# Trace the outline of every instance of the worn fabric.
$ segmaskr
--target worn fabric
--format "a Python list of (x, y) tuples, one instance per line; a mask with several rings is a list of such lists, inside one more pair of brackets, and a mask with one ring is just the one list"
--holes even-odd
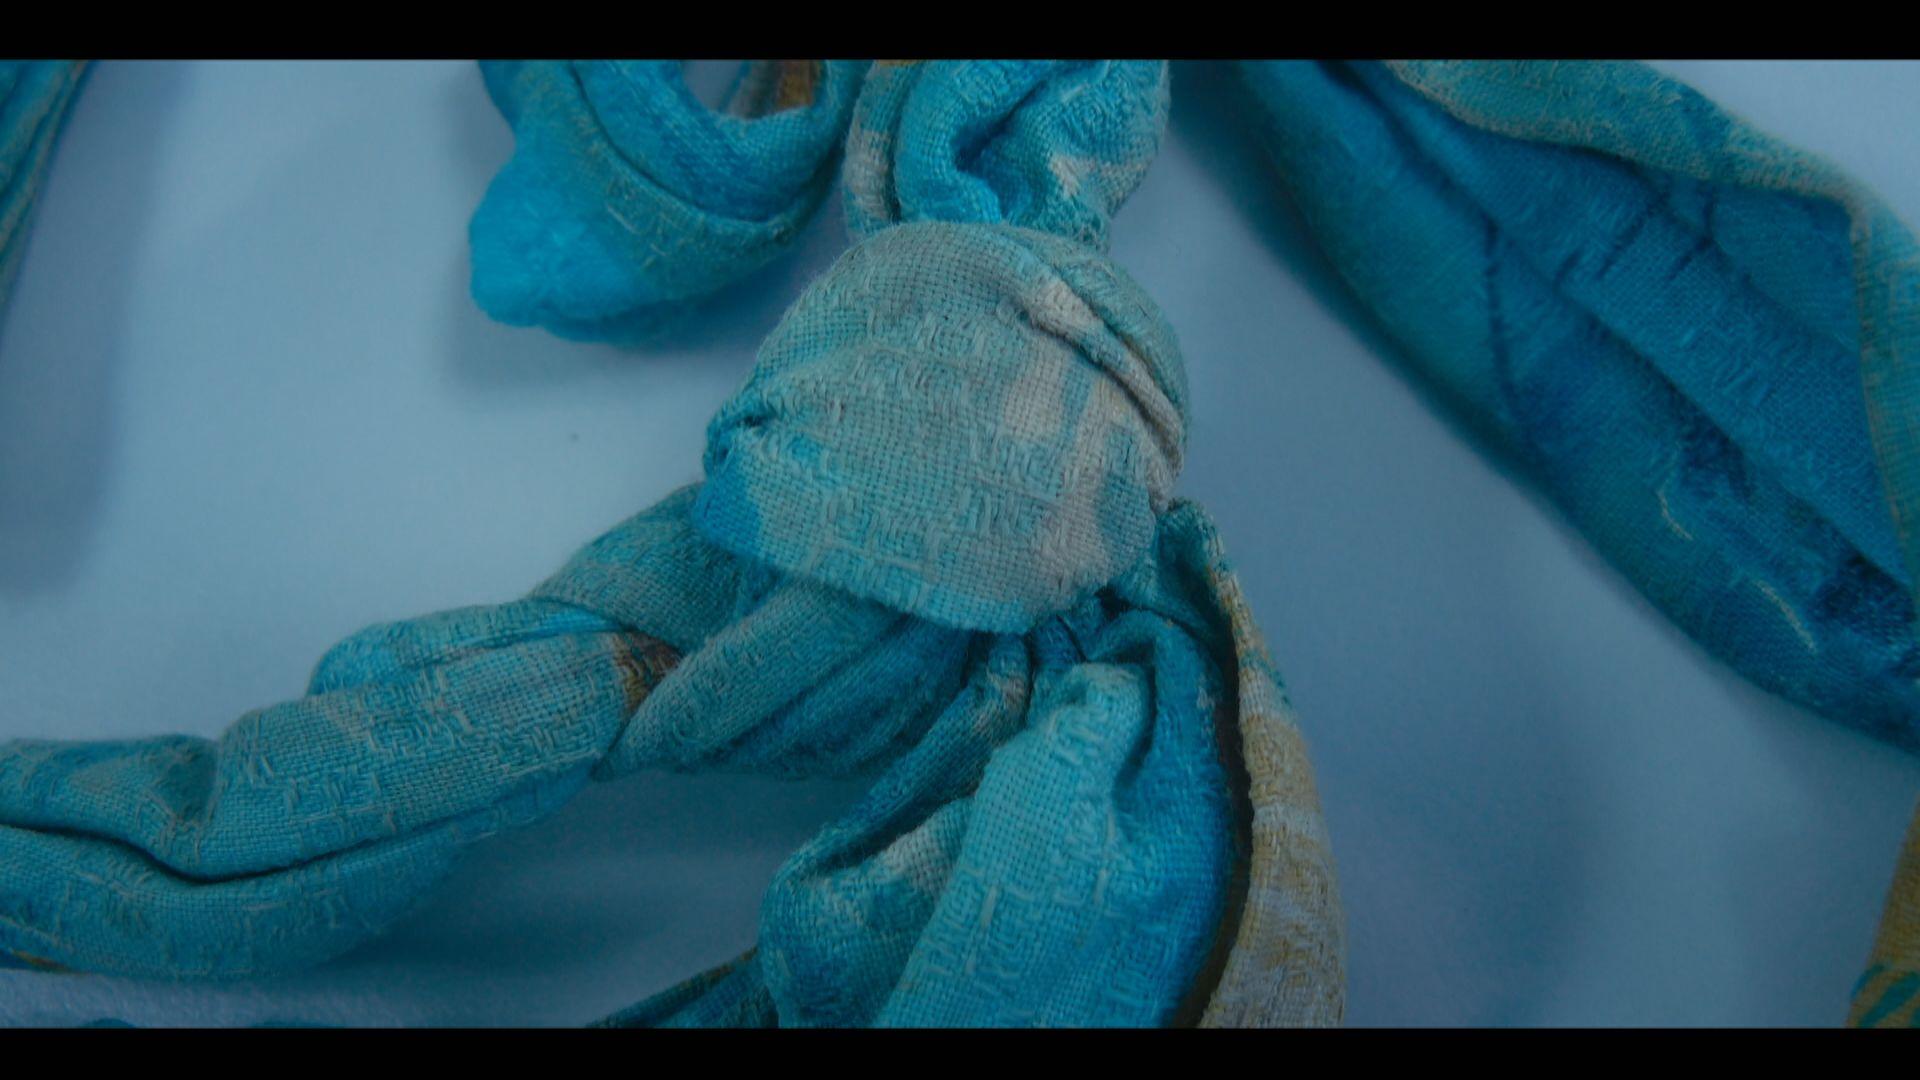
[[(1341, 1015), (1343, 947), (1334, 875), (1306, 753), (1272, 664), (1206, 515), (1171, 496), (1188, 424), (1183, 358), (1159, 309), (1104, 252), (1104, 223), (1145, 170), (1165, 119), (1164, 63), (950, 63), (881, 69), (853, 130), (893, 132), (892, 151), (860, 154), (849, 190), (885, 187), (869, 170), (928, 179), (904, 205), (931, 208), (857, 226), (864, 237), (793, 305), (709, 430), (705, 477), (599, 538), (526, 599), (369, 628), (327, 653), (303, 698), (248, 714), (217, 740), (172, 737), (109, 743), (11, 742), (0, 758), (0, 950), (38, 964), (169, 977), (241, 977), (313, 963), (365, 941), (416, 906), (466, 843), (550, 812), (586, 782), (652, 768), (873, 777), (868, 796), (784, 864), (766, 896), (752, 953), (606, 1020), (606, 1024), (991, 1025), (1330, 1024)], [(988, 178), (997, 206), (1048, 208), (945, 215), (960, 187)]]
[(4, 306), (19, 267), (37, 195), (55, 143), (86, 73), (85, 63), (73, 61), (0, 61), (0, 310)]
[[(303, 699), (248, 714), (220, 738), (0, 746), (0, 957), (18, 963), (181, 977), (237, 977), (312, 963), (364, 941), (417, 905), (466, 843), (550, 812), (586, 782), (653, 768), (872, 777), (868, 796), (784, 864), (767, 894), (754, 950), (602, 1021), (604, 1025), (1319, 1024), (1340, 1018), (1342, 926), (1312, 772), (1279, 680), (1207, 517), (1173, 496), (1188, 420), (1183, 359), (1154, 303), (1105, 253), (1109, 224), (1152, 160), (1166, 119), (1166, 67), (1154, 62), (990, 62), (756, 65), (720, 115), (698, 106), (669, 64), (517, 62), (484, 65), (517, 147), (474, 220), (474, 295), (495, 317), (588, 338), (634, 339), (777, 255), (825, 194), (844, 138), (848, 221), (858, 243), (796, 302), (709, 429), (705, 478), (604, 535), (526, 599), (367, 629), (328, 653)], [(1920, 575), (1920, 462), (1911, 365), (1920, 287), (1913, 236), (1867, 192), (1640, 64), (1258, 62), (1242, 65), (1252, 116), (1307, 227), (1412, 368), (1474, 435), (1525, 471), (1633, 583), (1702, 645), (1759, 684), (1910, 749), (1919, 747), (1912, 589)], [(1910, 1026), (1920, 1005), (1920, 819), (1916, 819), (1850, 1022)]]
[(1691, 636), (1754, 682), (1908, 748), (1920, 748), (1920, 653), (1914, 640), (1910, 572), (1879, 477), (1863, 377), (1914, 340), (1912, 236), (1831, 168), (1767, 139), (1645, 65), (1605, 63), (1261, 63), (1241, 68), (1278, 174), (1331, 263), (1400, 346), (1407, 362), (1471, 430), (1534, 478), (1601, 552)]
[[(1909, 749), (1920, 749), (1920, 652), (1915, 651), (1913, 586), (1920, 577), (1920, 374), (1920, 251), (1911, 232), (1875, 197), (1826, 163), (1768, 138), (1643, 64), (1522, 62), (1258, 63), (1242, 65), (1263, 138), (1297, 207), (1339, 273), (1397, 341), (1407, 361), (1474, 432), (1527, 470), (1606, 556), (1689, 634), (1754, 682)], [(1911, 1025), (1920, 984), (1920, 816), (1897, 871), (1871, 965), (1855, 990), (1852, 1024)]]
[(480, 64), (488, 91), (515, 133), (514, 155), (492, 182), (471, 223), (472, 293), (479, 306), (495, 319), (514, 325), (537, 325), (567, 337), (632, 343), (658, 333), (705, 297), (768, 262), (788, 248), (831, 187), (864, 62), (807, 60), (748, 63), (720, 109), (709, 109), (688, 89), (676, 61), (491, 61)]

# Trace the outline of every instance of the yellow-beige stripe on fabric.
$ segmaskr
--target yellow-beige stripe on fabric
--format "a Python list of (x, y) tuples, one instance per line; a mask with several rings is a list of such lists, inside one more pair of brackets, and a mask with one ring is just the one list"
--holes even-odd
[(1904, 843), (1868, 969), (1856, 986), (1848, 1024), (1855, 1027), (1920, 1027), (1920, 811), (1917, 811)]

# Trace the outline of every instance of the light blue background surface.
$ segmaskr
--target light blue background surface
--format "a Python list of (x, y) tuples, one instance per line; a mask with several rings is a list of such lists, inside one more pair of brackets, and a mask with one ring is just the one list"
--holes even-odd
[[(704, 427), (785, 305), (847, 242), (835, 203), (797, 253), (730, 293), (670, 344), (636, 355), (489, 324), (466, 297), (465, 222), (511, 143), (471, 64), (102, 64), (83, 93), (53, 168), (0, 350), (0, 736), (101, 737), (217, 732), (247, 709), (297, 694), (324, 648), (365, 623), (520, 595), (587, 539), (696, 475)], [(1205, 64), (1176, 67), (1173, 127), (1162, 156), (1114, 226), (1114, 254), (1163, 304), (1188, 354), (1195, 420), (1183, 490), (1216, 516), (1290, 686), (1315, 757), (1348, 914), (1352, 1024), (1837, 1024), (1870, 941), (1899, 839), (1920, 791), (1920, 762), (1754, 691), (1678, 635), (1541, 503), (1468, 446), (1401, 376), (1298, 232)], [(595, 787), (555, 819), (477, 848), (427, 911), (393, 934), (318, 970), (259, 984), (202, 986), (0, 972), (0, 1024), (83, 1022), (110, 1015), (141, 1024), (307, 1021), (366, 1024), (581, 1024), (734, 954), (751, 942), (759, 894), (778, 862), (851, 798), (855, 786), (647, 776)], [(1920, 222), (1920, 63), (1663, 63), (1771, 132), (1835, 158)], [(696, 64), (697, 85), (712, 96), (725, 71)]]

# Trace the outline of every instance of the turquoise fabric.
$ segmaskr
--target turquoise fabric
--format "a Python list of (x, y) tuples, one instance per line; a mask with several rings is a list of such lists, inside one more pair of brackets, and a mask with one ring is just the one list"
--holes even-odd
[[(1006, 224), (1049, 232), (1104, 250), (1111, 216), (1138, 185), (1155, 155), (1166, 120), (1165, 69), (1153, 63), (1004, 61), (963, 64), (878, 64), (862, 89), (857, 119), (847, 138), (846, 205), (849, 228), (857, 236), (868, 236), (890, 225), (923, 220)], [(1080, 97), (1091, 92), (1097, 100), (1124, 96), (1125, 108), (1090, 109)]]
[[(985, 177), (1012, 222), (929, 210), (872, 232), (796, 301), (708, 432), (707, 477), (600, 537), (525, 599), (369, 628), (328, 652), (302, 698), (246, 714), (216, 741), (174, 736), (112, 743), (14, 742), (0, 750), (0, 951), (64, 967), (165, 977), (238, 978), (314, 963), (366, 941), (415, 907), (467, 843), (550, 812), (587, 782), (652, 769), (872, 776), (867, 797), (784, 864), (767, 894), (755, 951), (606, 1022), (816, 1025), (1154, 1025), (1198, 1018), (1218, 986), (1222, 1014), (1254, 1022), (1328, 1023), (1340, 1015), (1338, 907), (1310, 775), (1274, 673), (1205, 515), (1170, 496), (1188, 422), (1183, 361), (1158, 308), (1102, 251), (1103, 224), (1147, 167), (1166, 113), (1163, 63), (1031, 64), (936, 64), (903, 128), (889, 92), (863, 98), (854, 130), (903, 132), (894, 154), (853, 160), (864, 191), (870, 167), (967, 186)], [(497, 66), (489, 71), (524, 138), (548, 75)], [(575, 159), (540, 198), (576, 198), (597, 166)], [(475, 221), (477, 273), (484, 224), (507, 214), (508, 171)], [(660, 199), (645, 211), (671, 227), (683, 205)]]
[(481, 63), (487, 89), (515, 132), (515, 154), (490, 186), (470, 225), (473, 297), (490, 316), (508, 324), (541, 326), (566, 337), (633, 342), (658, 334), (699, 300), (765, 264), (790, 246), (831, 185), (865, 63), (847, 61), (757, 62), (746, 67), (721, 110), (710, 110), (692, 94), (674, 61), (494, 61)]
[(0, 61), (0, 309), (3, 309), (19, 267), (39, 187), (59, 133), (85, 75), (85, 65), (72, 61)]
[[(1167, 71), (1162, 63), (998, 61), (945, 64), (880, 63), (869, 73), (847, 141), (846, 214), (855, 237), (868, 237), (831, 276), (853, 284), (815, 287), (768, 342), (748, 386), (717, 416), (706, 462), (711, 493), (740, 493), (727, 509), (706, 508), (705, 525), (737, 550), (937, 621), (1013, 632), (1118, 575), (1146, 552), (1185, 447), (1185, 383), (1172, 333), (1151, 301), (1104, 256), (1108, 220), (1145, 174), (1167, 120)], [(890, 470), (901, 482), (871, 492), (847, 486), (836, 473), (846, 468)], [(824, 513), (837, 521), (830, 537), (817, 537), (810, 521)], [(896, 323), (883, 343), (868, 331), (882, 318)], [(984, 228), (892, 228), (936, 221)], [(890, 352), (885, 366), (863, 355), (878, 347)], [(1073, 471), (1078, 460), (1098, 460), (1098, 471)], [(975, 493), (963, 504), (948, 501), (955, 489)], [(1020, 478), (1015, 488), (995, 482), (996, 473)], [(930, 362), (901, 363), (920, 350)]]
[[(795, 303), (708, 431), (705, 478), (603, 535), (525, 599), (370, 628), (327, 653), (304, 698), (247, 714), (222, 737), (0, 746), (0, 958), (169, 977), (242, 977), (313, 963), (364, 942), (417, 905), (467, 843), (550, 812), (584, 784), (651, 768), (872, 777), (868, 796), (784, 864), (765, 899), (756, 949), (602, 1023), (791, 1025), (1325, 1023), (1340, 1017), (1338, 907), (1310, 775), (1276, 677), (1207, 518), (1172, 495), (1189, 419), (1181, 355), (1157, 307), (1104, 253), (1110, 220), (1151, 162), (1166, 118), (1166, 67), (1157, 62), (993, 62), (755, 67), (724, 116), (698, 105), (668, 63), (508, 62), (484, 66), (517, 148), (473, 220), (474, 295), (495, 317), (583, 337), (634, 340), (778, 254), (825, 195), (844, 141), (851, 250)], [(1920, 268), (1912, 233), (1835, 170), (1757, 134), (1684, 87), (1636, 64), (1254, 62), (1242, 65), (1251, 113), (1308, 228), (1415, 372), (1479, 439), (1526, 471), (1610, 560), (1688, 633), (1755, 682), (1907, 747), (1920, 747), (1911, 589), (1920, 572), (1911, 374)], [(46, 72), (14, 73), (5, 116), (57, 115)], [(45, 119), (5, 150), (43, 161)]]
[[(412, 907), (467, 842), (551, 811), (589, 779), (650, 766), (832, 776), (883, 767), (868, 798), (783, 867), (764, 905), (760, 955), (779, 959), (772, 987), (782, 1023), (1162, 1022), (1188, 986), (1221, 918), (1227, 875), (1226, 797), (1207, 699), (1221, 699), (1222, 626), (1199, 623), (1187, 595), (1203, 577), (1204, 520), (1189, 509), (1168, 520), (1159, 563), (1022, 637), (954, 631), (732, 558), (703, 539), (689, 521), (699, 490), (691, 487), (601, 538), (527, 600), (372, 628), (340, 644), (319, 663), (307, 698), (247, 715), (217, 742), (169, 737), (114, 744), (14, 743), (0, 757), (0, 946), (64, 966), (166, 977), (237, 977), (309, 964), (366, 940)], [(907, 977), (907, 970), (968, 959), (1017, 985)], [(1152, 957), (1132, 947), (1143, 926), (1157, 929)]]
[(1880, 473), (1914, 469), (1909, 423), (1870, 415), (1864, 385), (1911, 377), (1898, 361), (1914, 354), (1920, 293), (1912, 233), (1832, 168), (1766, 138), (1645, 65), (1621, 63), (1256, 63), (1241, 65), (1257, 125), (1284, 184), (1331, 263), (1403, 349), (1406, 361), (1475, 434), (1535, 478), (1593, 543), (1686, 632), (1754, 682), (1909, 748), (1920, 748), (1920, 654), (1913, 635), (1912, 567), (1888, 510)]
[[(887, 229), (857, 247), (801, 300), (767, 342), (749, 382), (716, 416), (709, 442), (702, 528), (733, 550), (944, 624), (1014, 633), (1113, 579), (1145, 555), (1179, 467), (1185, 432), (1185, 381), (1171, 330), (1139, 288), (1094, 249), (1045, 233), (1007, 227), (918, 223)], [(888, 485), (860, 484), (855, 477), (885, 472)]]

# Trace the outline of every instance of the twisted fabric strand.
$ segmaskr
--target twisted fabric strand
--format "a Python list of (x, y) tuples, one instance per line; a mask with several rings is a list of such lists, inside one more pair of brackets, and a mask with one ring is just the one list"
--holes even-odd
[[(1111, 221), (1153, 160), (1166, 121), (1167, 66), (1150, 62), (756, 62), (719, 112), (701, 106), (669, 63), (515, 61), (482, 65), (517, 147), (472, 221), (474, 297), (495, 318), (576, 337), (637, 340), (784, 251), (824, 197), (844, 147), (847, 218), (857, 244), (795, 302), (707, 433), (706, 478), (606, 533), (525, 599), (366, 629), (327, 653), (303, 698), (246, 715), (216, 741), (172, 737), (103, 744), (21, 741), (0, 748), (0, 958), (167, 977), (241, 977), (315, 963), (368, 939), (415, 907), (466, 843), (550, 812), (586, 782), (651, 768), (872, 777), (867, 795), (784, 864), (767, 893), (753, 950), (600, 1022), (605, 1025), (1324, 1024), (1341, 1017), (1343, 942), (1334, 877), (1308, 757), (1271, 660), (1206, 515), (1173, 496), (1189, 416), (1183, 359), (1160, 310), (1105, 253)], [(1606, 556), (1685, 631), (1757, 684), (1909, 749), (1920, 748), (1920, 654), (1912, 589), (1920, 579), (1920, 458), (1912, 360), (1920, 333), (1920, 245), (1881, 203), (1831, 167), (1759, 134), (1684, 87), (1639, 64), (1253, 62), (1242, 66), (1251, 111), (1288, 191), (1334, 266), (1442, 400), (1493, 448), (1520, 463)], [(0, 296), (18, 256), (28, 208), (80, 71), (72, 64), (0, 64)], [(1920, 816), (1916, 819), (1849, 1022), (1884, 1027), (1920, 1023)]]
[[(1910, 750), (1920, 749), (1920, 654), (1912, 589), (1920, 574), (1920, 468), (1914, 363), (1920, 344), (1920, 245), (1884, 204), (1825, 162), (1778, 143), (1640, 63), (1470, 62), (1328, 63), (1260, 62), (1241, 66), (1262, 137), (1308, 226), (1346, 282), (1403, 348), (1405, 358), (1472, 430), (1525, 467), (1605, 556), (1692, 637), (1756, 684)], [(1920, 897), (1920, 859), (1909, 842), (1869, 974), (1855, 992), (1854, 1023), (1909, 1023), (1920, 981), (1920, 944), (1911, 915)]]
[[(1186, 434), (1186, 376), (1170, 327), (1141, 289), (1104, 255), (1105, 222), (1144, 172), (1166, 117), (1165, 65), (1114, 62), (881, 66), (859, 99), (849, 193), (896, 188), (893, 219), (860, 218), (860, 241), (794, 304), (708, 432), (707, 477), (598, 539), (527, 599), (370, 628), (329, 651), (303, 699), (247, 715), (217, 741), (176, 738), (105, 744), (22, 742), (0, 747), (0, 866), (0, 947), (64, 966), (164, 976), (243, 977), (316, 962), (366, 940), (415, 907), (464, 844), (551, 811), (588, 780), (650, 768), (874, 777), (867, 796), (786, 862), (766, 895), (755, 950), (606, 1022), (849, 1025), (1335, 1023), (1341, 1011), (1341, 933), (1330, 858), (1305, 751), (1258, 633), (1205, 515), (1171, 496)], [(548, 127), (577, 131), (581, 107), (505, 96), (517, 130), (541, 107)], [(633, 84), (633, 71), (574, 65), (592, 110), (607, 120), (595, 87)], [(651, 162), (648, 138), (623, 128), (624, 152)], [(531, 67), (490, 71), (524, 90)], [(668, 199), (646, 212), (670, 223), (682, 205)], [(488, 218), (475, 217), (476, 275)]]

